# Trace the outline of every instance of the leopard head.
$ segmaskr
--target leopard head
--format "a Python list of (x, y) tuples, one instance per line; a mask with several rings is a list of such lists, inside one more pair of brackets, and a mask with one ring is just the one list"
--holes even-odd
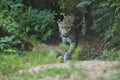
[(59, 27), (59, 30), (62, 36), (68, 36), (70, 32), (71, 31), (74, 24), (73, 25), (74, 21), (74, 18), (75, 20), (74, 16), (69, 15), (71, 16), (66, 16), (63, 20), (63, 21), (58, 20), (57, 23)]

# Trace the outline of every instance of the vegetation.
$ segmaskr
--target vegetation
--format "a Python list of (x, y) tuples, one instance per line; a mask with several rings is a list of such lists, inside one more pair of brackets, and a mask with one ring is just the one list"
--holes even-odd
[[(100, 38), (104, 38), (105, 44), (106, 45), (105, 48), (108, 48), (101, 51), (101, 53), (99, 57), (97, 57), (97, 59), (104, 60), (119, 60), (120, 56), (119, 57), (120, 50), (119, 52), (120, 46), (120, 36), (119, 38), (120, 34), (120, 1), (118, 0), (99, 0), (101, 1), (93, 0), (85, 0), (81, 2), (76, 6), (79, 7), (90, 7), (91, 9), (91, 13), (89, 14), (92, 14), (95, 18), (94, 17), (94, 22), (91, 28), (100, 33)], [(119, 71), (118, 73), (114, 73), (109, 76), (108, 80), (116, 80), (114, 79), (118, 80), (120, 76), (117, 75), (119, 75)]]
[(15, 44), (23, 43), (22, 42), (18, 37), (16, 40), (16, 36), (21, 38), (23, 39), (28, 36), (28, 37), (31, 36), (33, 38), (38, 39), (38, 38), (43, 41), (47, 40), (53, 33), (54, 29), (53, 27), (54, 23), (56, 13), (53, 11), (45, 9), (47, 10), (41, 10), (33, 9), (30, 7), (25, 6), (22, 2), (22, 0), (17, 0), (13, 1), (9, 0), (1, 0), (0, 7), (0, 25), (1, 33), (0, 38), (1, 36), (0, 43), (0, 48), (1, 50), (6, 49), (12, 48), (16, 45)]
[(39, 64), (40, 66), (40, 64), (44, 64), (53, 63), (60, 62), (60, 60), (57, 60), (56, 57), (56, 53), (53, 51), (49, 53), (47, 53), (44, 49), (43, 51), (39, 51), (35, 53), (36, 52), (27, 52), (28, 54), (24, 56), (25, 55), (20, 55), (16, 53), (17, 54), (7, 54), (9, 55), (5, 54), (1, 54), (0, 57), (0, 74), (5, 74), (3, 75), (8, 74), (9, 75), (11, 73), (16, 72), (16, 70), (24, 69), (27, 68), (35, 66)]
[[(41, 45), (40, 43), (49, 41), (48, 42), (52, 39), (56, 39), (56, 34), (58, 34), (58, 28), (56, 24), (56, 20), (59, 18), (62, 19), (66, 14), (73, 13), (72, 11), (79, 9), (87, 9), (89, 15), (91, 15), (93, 20), (92, 26), (88, 25), (91, 30), (95, 31), (95, 33), (99, 34), (99, 39), (101, 40), (101, 44), (99, 45), (101, 49), (100, 50), (99, 56), (95, 57), (94, 59), (100, 60), (104, 60), (117, 61), (120, 59), (120, 10), (120, 1), (118, 0), (82, 0), (80, 3), (79, 0), (31, 0), (0, 0), (0, 76), (5, 75), (7, 75), (10, 79), (8, 80), (13, 80), (17, 75), (17, 77), (18, 78), (14, 80), (20, 80), (22, 75), (16, 74), (15, 72), (21, 69), (24, 69), (32, 67), (37, 65), (44, 64), (52, 63), (61, 62), (62, 58), (61, 57), (57, 58), (56, 52), (52, 50), (49, 52), (42, 48), (37, 51), (31, 51), (35, 48), (33, 47), (38, 47), (38, 44)], [(59, 75), (63, 77), (68, 76), (75, 72), (76, 72), (77, 68), (72, 70), (60, 68), (61, 69), (54, 69), (46, 70), (42, 71), (42, 74), (38, 73), (37, 72), (34, 76), (33, 74), (26, 73), (27, 76), (24, 76), (22, 80), (31, 79), (35, 79), (43, 77), (47, 75), (48, 76), (55, 76), (56, 72), (59, 72)], [(116, 73), (114, 74), (110, 74), (113, 76), (110, 76), (108, 80), (115, 80), (119, 79), (119, 75), (120, 73)], [(80, 60), (91, 59), (89, 54), (85, 55), (81, 54), (79, 54), (84, 56), (80, 56)], [(83, 49), (83, 48), (79, 47), (77, 48), (75, 53), (77, 53)], [(66, 49), (68, 48), (61, 44), (59, 47), (62, 48)], [(76, 54), (73, 57), (78, 59), (78, 55), (77, 57)], [(82, 76), (81, 70), (77, 70)], [(13, 72), (14, 76), (11, 76)]]
[[(24, 75), (22, 74), (17, 75), (19, 74), (15, 74), (15, 75), (8, 78), (11, 80), (15, 79), (16, 80), (20, 80), (20, 79), (24, 80), (29, 79), (30, 80), (43, 78), (47, 76), (47, 77), (51, 77), (49, 76), (54, 77), (55, 75), (55, 77), (59, 77), (60, 80), (64, 79), (64, 77), (67, 77), (74, 73), (74, 74), (78, 73), (79, 75), (79, 77), (86, 77), (86, 75), (81, 69), (77, 69), (73, 68), (75, 69), (60, 68), (56, 68), (52, 69), (47, 69), (37, 73), (31, 74), (33, 73), (25, 73)], [(19, 76), (17, 78), (15, 77), (14, 76)], [(57, 76), (58, 74), (60, 76)], [(56, 75), (56, 74), (57, 74), (57, 75)]]
[(100, 57), (105, 57), (106, 55), (106, 58), (101, 58), (104, 59), (109, 59), (113, 60), (115, 59), (116, 61), (116, 57), (118, 60), (119, 56), (120, 42), (120, 21), (119, 23), (120, 19), (120, 7), (119, 3), (120, 4), (119, 0), (114, 0), (116, 1), (110, 0), (105, 0), (107, 1), (103, 0), (99, 1), (95, 0), (85, 0), (81, 2), (76, 6), (79, 7), (90, 7), (90, 11), (92, 11), (88, 14), (90, 14), (94, 17), (94, 21), (92, 27), (91, 25), (91, 29), (95, 30), (95, 31), (100, 33), (99, 37), (101, 38), (103, 42), (100, 44), (103, 48), (104, 46), (103, 53), (102, 51)]

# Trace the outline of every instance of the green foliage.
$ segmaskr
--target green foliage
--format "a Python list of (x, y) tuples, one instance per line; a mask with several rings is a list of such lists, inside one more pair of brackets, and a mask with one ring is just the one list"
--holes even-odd
[(13, 49), (7, 49), (3, 51), (4, 53), (8, 54), (12, 54), (17, 53), (17, 50)]
[[(14, 44), (21, 43), (17, 40), (15, 40), (15, 36), (16, 35), (19, 35), (20, 31), (20, 24), (16, 21), (18, 21), (18, 18), (21, 13), (22, 6), (23, 7), (25, 6), (20, 2), (22, 2), (21, 0), (17, 0), (13, 1), (9, 0), (1, 0), (0, 3), (0, 25), (1, 29), (2, 29), (4, 30), (0, 30), (3, 35), (0, 35), (1, 36), (3, 37), (0, 37), (0, 50), (11, 48)], [(15, 34), (15, 35), (10, 35), (11, 34)], [(10, 33), (9, 36), (8, 33), (9, 33)]]
[(1, 0), (0, 5), (0, 27), (4, 27), (7, 31), (8, 29), (8, 32), (11, 32), (17, 34), (19, 33), (19, 27), (20, 27), (18, 23), (17, 24), (16, 19), (19, 15), (20, 13), (20, 8), (21, 8), (24, 6), (21, 4), (21, 0), (17, 0), (13, 1), (9, 0)]
[(84, 7), (89, 5), (94, 1), (92, 0), (86, 0), (81, 2), (76, 6), (79, 7)]
[(53, 33), (52, 32), (54, 31), (54, 27), (53, 24), (55, 21), (54, 22), (55, 17), (53, 17), (57, 14), (56, 13), (50, 10), (41, 10), (39, 11), (34, 9), (34, 11), (31, 7), (29, 8), (28, 8), (26, 12), (22, 15), (22, 18), (21, 25), (23, 25), (22, 31), (24, 32), (22, 33), (26, 33), (33, 32), (32, 35), (36, 35), (36, 37), (40, 37), (41, 40), (47, 40)]
[[(54, 28), (55, 29), (57, 29), (53, 26), (55, 25), (54, 22), (56, 13), (53, 11), (45, 9), (46, 10), (41, 10), (33, 9), (30, 7), (25, 6), (22, 2), (24, 0), (1, 0), (0, 3), (0, 29), (3, 29), (1, 30), (0, 31), (2, 34), (0, 36), (0, 49), (12, 48), (14, 43), (15, 44), (20, 43), (19, 41), (14, 38), (16, 37), (14, 36), (22, 37), (20, 36), (24, 37), (28, 36), (29, 38), (29, 36), (33, 37), (34, 35), (35, 39), (39, 38), (40, 40), (45, 41), (53, 35)], [(13, 35), (14, 37), (12, 37)]]
[(65, 16), (66, 5), (65, 0), (60, 0), (59, 2), (58, 0), (59, 7), (60, 5), (60, 11), (61, 9), (60, 15)]
[(107, 50), (102, 51), (100, 56), (95, 59), (102, 60), (120, 60), (120, 51), (116, 51), (116, 49), (113, 49), (109, 51)]
[(89, 1), (91, 0), (85, 0), (81, 2), (76, 6), (79, 7), (83, 7), (87, 5), (88, 6), (91, 8), (91, 14), (96, 17), (95, 18), (95, 19), (92, 27), (90, 28), (96, 30), (96, 31), (101, 33), (100, 37), (101, 35), (101, 37), (105, 37), (111, 40), (109, 40), (110, 44), (109, 45), (113, 47), (116, 47), (120, 49), (120, 36), (119, 38), (120, 32), (120, 26), (119, 28), (120, 24), (120, 7), (119, 3), (120, 4), (119, 0), (114, 0), (116, 1), (110, 0), (103, 0), (97, 1), (93, 0)]
[(116, 72), (118, 73), (113, 73), (110, 75), (109, 76), (107, 80), (119, 80), (120, 78), (120, 72)]
[(65, 43), (61, 43), (60, 45), (59, 43), (59, 48), (66, 50), (70, 49), (69, 48), (69, 45), (63, 44)]
[(115, 67), (116, 69), (116, 71), (114, 72), (110, 72), (112, 73), (108, 76), (107, 80), (119, 80), (120, 78), (120, 64)]
[(21, 42), (19, 40), (15, 40), (15, 36), (6, 36), (2, 38), (0, 38), (0, 50), (12, 48), (10, 47), (16, 44)]
[[(27, 55), (23, 56), (19, 55), (15, 50), (6, 50), (6, 52), (5, 50), (3, 54), (2, 52), (0, 55), (0, 76), (3, 75), (5, 75), (13, 73), (17, 71), (18, 70), (31, 67), (42, 64), (54, 63), (59, 62), (56, 58), (56, 53), (54, 51), (50, 51), (50, 53), (46, 52), (45, 50), (41, 50), (37, 52), (29, 52)], [(9, 54), (9, 55), (4, 53), (8, 53), (8, 52), (16, 53), (14, 54)]]

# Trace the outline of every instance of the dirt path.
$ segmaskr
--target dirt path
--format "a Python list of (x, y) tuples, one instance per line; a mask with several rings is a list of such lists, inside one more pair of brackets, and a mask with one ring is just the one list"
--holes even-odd
[[(107, 80), (107, 77), (112, 73), (116, 72), (116, 69), (114, 67), (119, 63), (116, 61), (101, 61), (93, 60), (93, 59), (89, 61), (77, 61), (73, 63), (75, 64), (72, 64), (75, 68), (82, 68), (86, 73), (87, 75), (88, 76), (83, 78), (81, 77), (77, 74), (73, 74), (68, 77), (63, 78), (62, 80)], [(79, 46), (83, 46), (83, 49), (82, 54), (86, 53), (90, 55), (88, 56), (91, 57), (95, 55), (97, 54), (95, 53), (97, 49), (97, 47), (101, 46), (101, 44), (99, 44), (100, 40), (97, 40), (97, 39), (93, 37), (93, 38), (89, 36), (85, 37), (81, 37), (81, 39), (79, 41)], [(55, 68), (65, 68), (69, 69), (71, 68), (71, 61), (67, 61), (63, 63), (58, 63), (43, 65), (39, 65), (35, 67), (30, 68), (25, 70), (20, 70), (19, 73), (28, 72), (34, 73), (35, 71), (35, 73), (39, 72), (43, 70)], [(59, 54), (60, 53), (64, 53), (64, 51), (60, 49), (59, 50), (58, 44), (58, 43), (53, 45), (49, 44), (45, 45), (43, 44), (39, 45), (39, 47), (34, 49), (34, 51), (38, 51), (41, 48), (47, 50), (45, 51), (49, 51), (53, 49), (54, 50)], [(56, 74), (56, 76), (52, 76), (52, 77), (47, 76), (44, 78), (38, 80), (59, 80), (60, 76)]]
[[(109, 75), (114, 72), (116, 72), (115, 68), (114, 68), (118, 63), (119, 62), (102, 61), (78, 61), (73, 63), (75, 64), (71, 63), (73, 62), (67, 61), (63, 63), (58, 63), (43, 65), (39, 65), (35, 67), (30, 68), (25, 70), (20, 70), (19, 73), (28, 72), (32, 73), (36, 73), (46, 69), (59, 68), (65, 68), (70, 69), (72, 64), (73, 67), (74, 65), (74, 67), (79, 69), (80, 68), (84, 70), (86, 72), (87, 76), (88, 77), (83, 78), (76, 74), (72, 74), (72, 75), (63, 79), (64, 80), (98, 80), (98, 78), (102, 78), (102, 80), (106, 80)], [(56, 76), (48, 77), (50, 76), (48, 76), (44, 78), (38, 80), (59, 80), (60, 76), (59, 78), (59, 75), (56, 74)]]

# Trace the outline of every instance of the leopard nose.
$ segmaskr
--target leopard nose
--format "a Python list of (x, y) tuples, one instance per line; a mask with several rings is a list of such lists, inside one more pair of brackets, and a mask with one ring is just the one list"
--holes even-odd
[(67, 33), (64, 33), (63, 36), (66, 37), (67, 37)]

